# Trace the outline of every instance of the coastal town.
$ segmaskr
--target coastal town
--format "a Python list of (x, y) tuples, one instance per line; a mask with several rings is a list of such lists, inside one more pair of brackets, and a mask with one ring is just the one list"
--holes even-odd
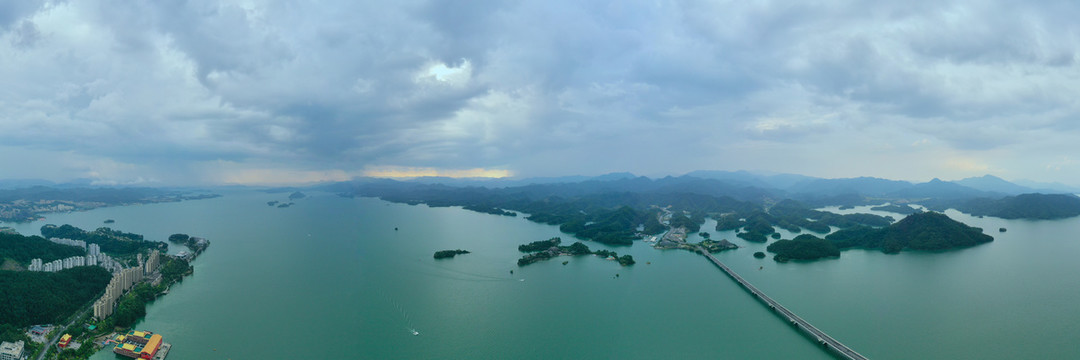
[(144, 307), (146, 297), (153, 298), (168, 293), (168, 286), (191, 273), (190, 263), (209, 246), (209, 239), (177, 234), (170, 239), (188, 248), (172, 256), (157, 249), (114, 257), (102, 252), (101, 245), (81, 240), (51, 237), (49, 243), (83, 250), (85, 254), (46, 262), (39, 258), (31, 259), (25, 268), (26, 273), (58, 273), (84, 267), (99, 267), (108, 271), (111, 277), (100, 296), (71, 316), (66, 324), (38, 324), (25, 329), (25, 340), (0, 342), (0, 360), (84, 359), (101, 349), (111, 346), (114, 353), (134, 359), (163, 360), (173, 346), (165, 341), (164, 335), (148, 331), (131, 329), (127, 323), (121, 324), (117, 316), (131, 317), (132, 303)]

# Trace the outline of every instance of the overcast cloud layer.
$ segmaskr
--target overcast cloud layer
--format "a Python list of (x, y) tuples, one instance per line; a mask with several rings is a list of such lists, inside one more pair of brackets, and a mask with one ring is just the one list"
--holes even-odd
[(502, 1), (433, 2), (419, 1), (11, 1), (0, 3), (0, 178), (96, 179), (104, 183), (195, 184), (280, 183), (343, 179), (366, 174), (407, 174), (550, 176), (628, 171), (646, 175), (679, 174), (697, 169), (752, 170), (799, 173), (825, 177), (875, 176), (909, 180), (952, 179), (991, 173), (1008, 179), (1026, 178), (1080, 185), (1080, 116), (1079, 4), (1069, 1), (1032, 3), (969, 1), (856, 2), (722, 1)]

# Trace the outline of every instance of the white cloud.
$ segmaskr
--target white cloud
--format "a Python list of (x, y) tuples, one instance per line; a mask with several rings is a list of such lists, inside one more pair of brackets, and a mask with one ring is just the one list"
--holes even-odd
[[(813, 172), (820, 176), (908, 174), (928, 178), (945, 171), (993, 171), (1042, 174), (1055, 181), (1070, 181), (1080, 170), (1052, 164), (1063, 154), (1074, 152), (1080, 109), (1071, 95), (1080, 92), (1076, 15), (1080, 6), (1072, 4), (916, 1), (902, 4), (829, 1), (815, 3), (683, 1), (595, 3), (566, 1), (448, 4), (428, 1), (380, 2), (331, 1), (316, 7), (302, 2), (211, 1), (119, 3), (91, 0), (75, 2), (0, 3), (0, 142), (6, 146), (0, 157), (37, 151), (68, 154), (126, 165), (99, 173), (118, 182), (163, 178), (161, 168), (203, 168), (219, 161), (241, 170), (235, 177), (206, 180), (250, 182), (259, 176), (304, 181), (354, 175), (372, 165), (448, 169), (507, 169), (522, 174), (549, 175), (621, 170), (676, 173), (707, 167)], [(56, 172), (22, 163), (24, 171), (54, 178)], [(952, 163), (921, 161), (942, 154), (966, 160)], [(88, 170), (71, 170), (69, 177), (84, 176)]]

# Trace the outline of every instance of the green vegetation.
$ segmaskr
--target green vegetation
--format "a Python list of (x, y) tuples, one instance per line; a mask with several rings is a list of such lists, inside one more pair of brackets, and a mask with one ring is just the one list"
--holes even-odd
[[(476, 210), (493, 208), (530, 214), (527, 219), (535, 222), (559, 226), (562, 231), (580, 238), (613, 245), (629, 245), (643, 235), (658, 235), (667, 229), (656, 219), (657, 211), (653, 205), (662, 204), (669, 205), (674, 213), (689, 212), (690, 216), (674, 221), (686, 223), (688, 229), (697, 229), (704, 221), (707, 213), (750, 212), (759, 206), (722, 195), (714, 195), (711, 187), (707, 193), (679, 192), (640, 192), (638, 185), (650, 186), (647, 179), (626, 180), (626, 188), (592, 187), (599, 184), (570, 184), (532, 185), (520, 187), (492, 189), (475, 187), (460, 188), (441, 185), (412, 184), (392, 181), (337, 186), (344, 196), (374, 196), (389, 201), (410, 204), (424, 203), (432, 207), (461, 206)], [(680, 185), (679, 190), (690, 188)]]
[(686, 228), (688, 233), (699, 232), (701, 225), (704, 221), (704, 214), (698, 213), (693, 213), (689, 217), (682, 213), (676, 213), (671, 218), (669, 222), (671, 228), (677, 228), (682, 227)]
[(456, 250), (446, 250), (436, 251), (434, 254), (434, 259), (438, 259), (451, 258), (459, 254), (467, 254), (471, 252), (464, 250), (458, 249)]
[(716, 230), (719, 231), (737, 230), (743, 226), (744, 222), (740, 221), (739, 217), (734, 214), (725, 214), (716, 218), (717, 222)]
[(112, 276), (106, 269), (94, 266), (83, 266), (56, 272), (26, 272), (0, 271), (0, 311), (0, 324), (8, 324), (18, 327), (24, 327), (34, 324), (57, 323), (91, 301), (102, 292)]
[(655, 235), (660, 234), (666, 231), (667, 227), (660, 222), (658, 214), (656, 212), (647, 214), (643, 226), (642, 234), (647, 235)]
[(552, 238), (547, 240), (535, 241), (528, 244), (519, 245), (518, 249), (522, 252), (534, 252), (546, 250), (550, 248), (558, 246), (561, 242), (561, 238), (557, 237)]
[(754, 232), (744, 232), (736, 234), (736, 236), (743, 239), (747, 241), (761, 243), (767, 242), (767, 237), (762, 234)]
[(691, 246), (700, 246), (710, 253), (715, 253), (720, 252), (726, 250), (734, 249), (738, 248), (738, 246), (725, 239), (718, 241), (707, 239), (699, 243)]
[(767, 251), (775, 253), (774, 260), (781, 262), (785, 262), (791, 260), (812, 260), (829, 257), (840, 257), (840, 252), (836, 245), (829, 241), (807, 234), (802, 234), (791, 240), (780, 240), (775, 242), (767, 247)]
[(162, 263), (158, 270), (162, 276), (162, 284), (171, 284), (181, 280), (182, 277), (193, 273), (193, 267), (185, 260), (177, 257), (169, 256), (162, 256)]
[(192, 237), (186, 234), (179, 233), (170, 235), (168, 239), (171, 242), (182, 244), (189, 249), (195, 254), (201, 254), (209, 245), (209, 241), (203, 238), (196, 237)]
[(155, 248), (164, 252), (168, 249), (168, 244), (163, 242), (145, 241), (142, 235), (127, 233), (106, 227), (102, 227), (90, 232), (85, 231), (81, 229), (67, 224), (60, 226), (48, 224), (41, 227), (41, 234), (46, 238), (64, 238), (76, 240), (83, 240), (90, 244), (97, 244), (101, 247), (101, 251), (114, 255), (133, 255), (137, 253), (144, 253)]
[(857, 227), (838, 231), (825, 238), (841, 249), (856, 247), (871, 249), (879, 249), (886, 253), (897, 253), (905, 249), (916, 250), (944, 250), (972, 246), (992, 241), (994, 237), (984, 234), (980, 228), (971, 227), (951, 219), (946, 215), (935, 212), (924, 212), (910, 215), (896, 223), (884, 228)]
[(582, 255), (595, 254), (604, 258), (613, 257), (622, 265), (625, 266), (634, 264), (633, 256), (627, 255), (620, 257), (614, 251), (603, 250), (591, 251), (583, 242), (576, 242), (569, 246), (559, 246), (561, 239), (557, 237), (547, 240), (537, 241), (519, 246), (519, 250), (523, 252), (533, 252), (524, 256), (518, 260), (518, 265), (522, 266), (549, 259), (562, 255), (577, 256)]
[(85, 250), (77, 247), (70, 246), (53, 243), (41, 237), (35, 236), (25, 236), (15, 233), (6, 233), (0, 232), (0, 263), (5, 259), (11, 259), (25, 266), (33, 259), (40, 258), (43, 262), (47, 263), (54, 260), (67, 258), (73, 256), (81, 256), (86, 254)]
[(162, 289), (157, 289), (146, 283), (139, 283), (126, 294), (119, 299), (117, 307), (110, 319), (113, 321), (113, 325), (126, 328), (134, 325), (138, 320), (146, 315), (146, 304), (155, 299)]
[(976, 216), (990, 216), (1007, 219), (1057, 219), (1073, 217), (1080, 215), (1080, 200), (1077, 196), (1065, 194), (1039, 194), (1035, 193), (1007, 197), (995, 200), (991, 199), (976, 199), (952, 205), (958, 210)]
[(500, 209), (495, 207), (488, 207), (480, 205), (466, 205), (462, 209), (478, 212), (496, 215), (516, 217), (517, 213)]
[(871, 210), (878, 211), (883, 211), (895, 213), (903, 215), (910, 215), (920, 211), (908, 205), (891, 204), (889, 205), (885, 205), (873, 207), (872, 206)]
[[(627, 206), (623, 206), (615, 210), (603, 210), (593, 216), (580, 216), (565, 222), (560, 227), (561, 231), (573, 234), (578, 237), (588, 239), (606, 244), (621, 245), (630, 245), (634, 239), (638, 238), (636, 231), (637, 226), (644, 223), (648, 214), (637, 211)], [(533, 215), (528, 218), (531, 220), (537, 215)]]
[(763, 252), (757, 251), (759, 252), (756, 252), (752, 255), (756, 258), (760, 258), (759, 259), (767, 257), (765, 256), (767, 255)]
[(301, 192), (297, 191), (292, 193), (287, 197), (291, 200), (302, 199), (307, 197), (307, 195)]

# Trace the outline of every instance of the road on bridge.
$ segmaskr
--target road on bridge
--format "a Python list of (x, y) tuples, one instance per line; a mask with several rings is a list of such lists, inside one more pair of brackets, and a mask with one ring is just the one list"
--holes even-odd
[(834, 352), (848, 359), (859, 360), (865, 360), (867, 358), (841, 343), (793, 313), (746, 281), (704, 249), (699, 246), (697, 251), (704, 255), (718, 267), (745, 289), (787, 320), (800, 328), (803, 332), (815, 337), (818, 342), (830, 348)]

